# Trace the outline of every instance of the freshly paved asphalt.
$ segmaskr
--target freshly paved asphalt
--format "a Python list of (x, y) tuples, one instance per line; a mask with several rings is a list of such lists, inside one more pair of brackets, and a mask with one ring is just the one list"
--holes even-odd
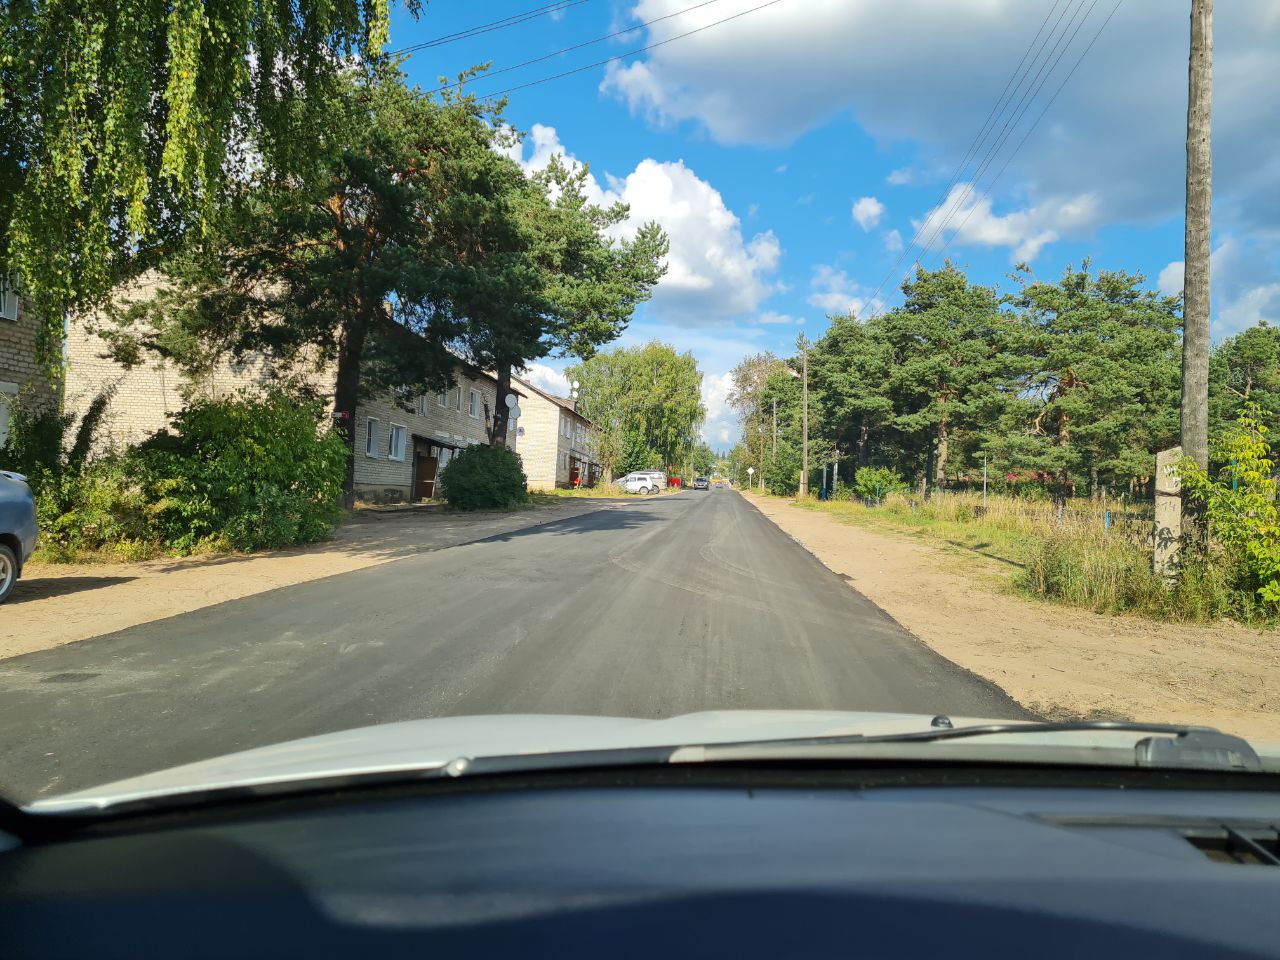
[(0, 663), (0, 795), (20, 802), (251, 747), (373, 723), (449, 715), (505, 713), (565, 713), (656, 718), (709, 709), (754, 708), (849, 709), (1014, 718), (1026, 714), (998, 688), (937, 655), (787, 537), (735, 492), (725, 489), (621, 503), (585, 515), (250, 597)]

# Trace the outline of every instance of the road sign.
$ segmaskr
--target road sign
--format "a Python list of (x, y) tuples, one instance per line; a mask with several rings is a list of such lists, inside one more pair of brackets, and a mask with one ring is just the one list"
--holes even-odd
[(755, 472), (753, 467), (748, 467), (747, 471), (750, 477), (751, 476), (752, 476)]

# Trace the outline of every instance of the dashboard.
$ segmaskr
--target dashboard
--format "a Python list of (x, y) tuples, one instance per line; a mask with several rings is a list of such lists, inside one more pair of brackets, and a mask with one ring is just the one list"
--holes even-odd
[(0, 834), (0, 954), (6, 957), (422, 956), (763, 957), (1013, 956), (1280, 957), (1280, 861), (1274, 863), (1280, 796), (1275, 790), (1119, 785), (983, 784), (976, 776), (928, 785), (752, 773), (665, 776), (602, 770), (597, 774), (375, 791), (344, 791), (127, 818), (39, 835)]

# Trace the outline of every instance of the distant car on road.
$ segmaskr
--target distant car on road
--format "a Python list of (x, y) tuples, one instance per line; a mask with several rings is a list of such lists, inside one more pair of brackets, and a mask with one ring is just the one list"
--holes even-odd
[(635, 471), (623, 477), (619, 482), (627, 492), (645, 495), (658, 493), (667, 486), (667, 479), (664, 471)]
[(23, 566), (35, 547), (37, 535), (37, 528), (34, 498), (23, 476), (15, 473), (0, 471), (0, 603), (4, 602), (11, 593), (21, 573)]
[(699, 490), (708, 490), (710, 487), (710, 483), (707, 477), (696, 477), (692, 483), (692, 489)]

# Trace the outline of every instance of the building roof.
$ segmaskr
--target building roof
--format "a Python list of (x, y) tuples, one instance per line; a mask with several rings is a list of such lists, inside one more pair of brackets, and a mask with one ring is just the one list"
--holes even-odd
[(534, 385), (523, 377), (513, 374), (511, 379), (532, 393), (536, 394), (570, 413), (589, 427), (593, 426), (590, 420), (577, 411), (575, 402), (570, 399), (557, 396), (546, 391)]

